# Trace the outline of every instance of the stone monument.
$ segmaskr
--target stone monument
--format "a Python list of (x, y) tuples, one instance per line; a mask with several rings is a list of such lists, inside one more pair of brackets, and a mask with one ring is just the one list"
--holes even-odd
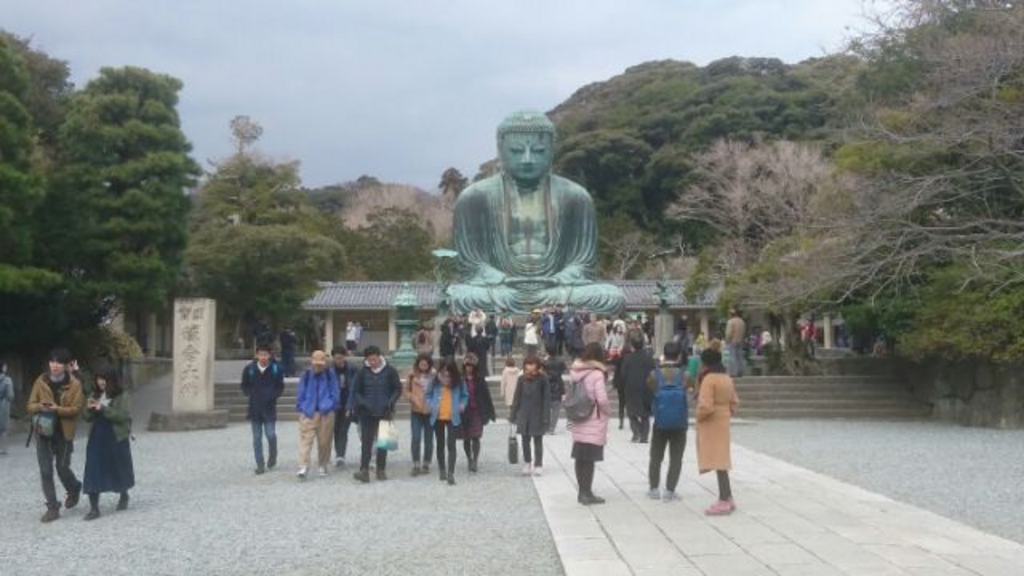
[(597, 218), (593, 202), (587, 190), (572, 181), (551, 173), (556, 133), (554, 125), (542, 112), (524, 111), (511, 114), (498, 126), (497, 139), (501, 173), (472, 184), (461, 193), (455, 204), (453, 230), (459, 279), (450, 289), (452, 309), (463, 314), (473, 309), (498, 310), (526, 313), (535, 308), (555, 304), (602, 313), (618, 313), (624, 308), (625, 296), (615, 285), (595, 282), (593, 275), (597, 252)]
[(214, 410), (214, 372), (216, 329), (216, 301), (209, 299), (195, 298), (191, 299), (176, 299), (174, 307), (173, 376), (171, 413), (154, 412), (149, 423), (149, 430), (184, 430), (225, 427), (228, 422), (228, 410)]

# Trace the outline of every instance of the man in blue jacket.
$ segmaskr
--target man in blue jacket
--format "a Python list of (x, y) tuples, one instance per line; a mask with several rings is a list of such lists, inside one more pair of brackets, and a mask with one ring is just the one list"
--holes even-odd
[[(283, 371), (272, 357), (271, 346), (267, 341), (257, 346), (256, 359), (243, 370), (241, 382), (242, 393), (248, 398), (247, 418), (251, 420), (254, 453), (256, 465), (255, 473), (259, 475), (264, 473), (267, 468), (273, 469), (277, 464), (278, 448), (276, 430), (276, 403), (284, 391)], [(269, 454), (265, 468), (262, 439), (265, 433), (269, 446)]]
[(297, 474), (300, 480), (306, 479), (314, 436), (317, 440), (319, 473), (321, 477), (326, 476), (331, 457), (331, 446), (334, 429), (335, 412), (339, 406), (339, 385), (333, 370), (328, 369), (326, 352), (316, 349), (311, 356), (311, 367), (305, 371), (300, 379), (296, 404), (299, 415), (300, 438), (299, 469)]
[[(361, 453), (360, 470), (353, 475), (355, 479), (364, 483), (369, 482), (369, 466), (376, 439), (378, 426), (381, 420), (391, 420), (401, 392), (400, 378), (395, 368), (388, 364), (382, 356), (379, 348), (371, 345), (364, 350), (365, 364), (358, 374), (352, 392), (354, 396), (354, 409), (359, 419), (362, 449)], [(385, 471), (387, 451), (382, 449), (376, 449), (376, 476), (379, 481), (387, 480)]]

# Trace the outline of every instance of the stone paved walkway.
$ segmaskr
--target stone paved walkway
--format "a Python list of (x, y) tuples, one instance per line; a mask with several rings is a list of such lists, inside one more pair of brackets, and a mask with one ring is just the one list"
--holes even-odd
[(545, 439), (545, 474), (534, 482), (567, 575), (808, 575), (950, 575), (1018, 576), (1024, 573), (1024, 547), (928, 512), (734, 445), (733, 489), (739, 510), (730, 517), (708, 518), (702, 512), (717, 495), (714, 474), (696, 477), (694, 432), (691, 428), (678, 494), (683, 500), (668, 504), (647, 498), (648, 445), (631, 444), (626, 437), (613, 431), (604, 462), (599, 464), (594, 491), (609, 501), (603, 506), (584, 507), (577, 504), (570, 437), (566, 432)]

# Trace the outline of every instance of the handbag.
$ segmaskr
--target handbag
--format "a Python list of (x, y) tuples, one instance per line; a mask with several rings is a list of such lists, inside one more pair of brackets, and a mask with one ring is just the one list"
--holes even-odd
[(32, 420), (31, 420), (33, 429), (38, 437), (49, 438), (54, 435), (56, 419), (54, 412), (39, 412), (32, 416)]
[(509, 464), (517, 464), (519, 451), (518, 437), (515, 432), (516, 428), (515, 424), (509, 424), (508, 449), (508, 458)]
[(398, 448), (399, 437), (397, 428), (392, 421), (381, 419), (378, 425), (376, 447), (379, 449), (391, 451)]

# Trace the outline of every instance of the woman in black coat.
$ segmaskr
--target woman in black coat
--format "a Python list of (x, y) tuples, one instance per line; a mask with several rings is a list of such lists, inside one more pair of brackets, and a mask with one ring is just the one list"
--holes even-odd
[[(518, 380), (510, 415), (510, 421), (516, 424), (518, 433), (522, 436), (522, 447), (525, 466), (523, 470), (524, 475), (541, 475), (543, 460), (543, 436), (548, 429), (551, 412), (551, 400), (550, 385), (546, 374), (542, 373), (540, 360), (535, 356), (528, 356), (523, 363), (523, 373)], [(531, 454), (531, 439), (533, 443), (533, 454)]]
[(470, 472), (476, 472), (481, 446), (480, 440), (482, 436), (484, 426), (488, 423), (496, 421), (496, 414), (486, 379), (478, 372), (479, 361), (474, 353), (466, 353), (463, 362), (463, 381), (469, 394), (469, 400), (463, 415), (462, 424), (459, 431), (464, 441), (464, 450), (468, 460), (468, 468)]
[(650, 404), (653, 396), (647, 385), (647, 379), (655, 367), (654, 361), (651, 355), (646, 351), (642, 340), (632, 340), (631, 349), (622, 359), (616, 372), (616, 378), (620, 377), (625, 393), (626, 408), (629, 416), (632, 433), (632, 441), (643, 443), (648, 442), (650, 415)]

